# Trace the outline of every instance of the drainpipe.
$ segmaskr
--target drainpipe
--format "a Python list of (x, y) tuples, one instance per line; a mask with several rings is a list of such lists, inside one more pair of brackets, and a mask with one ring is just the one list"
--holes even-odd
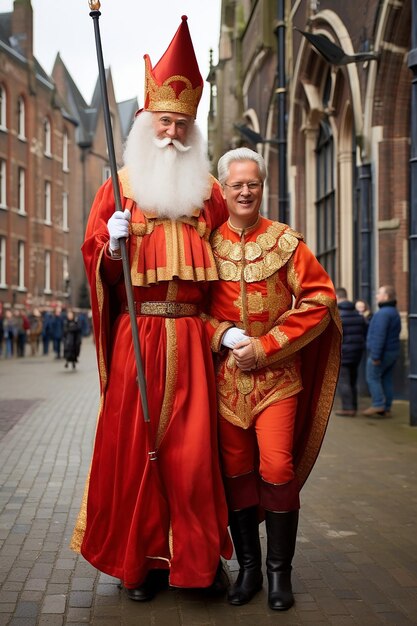
[(278, 142), (278, 218), (280, 222), (287, 223), (289, 219), (288, 212), (287, 171), (287, 150), (286, 105), (286, 76), (285, 67), (286, 61), (285, 54), (286, 36), (285, 13), (285, 0), (278, 0), (277, 5), (277, 25), (275, 29), (275, 33), (277, 40), (277, 87), (276, 91), (277, 97), (278, 123), (277, 144)]
[(410, 426), (417, 426), (417, 277), (416, 273), (417, 263), (417, 0), (412, 0), (411, 35), (411, 47), (408, 57), (408, 66), (412, 72), (411, 97), (411, 110), (410, 131), (411, 135), (410, 160), (410, 190), (409, 213), (409, 313), (408, 317), (409, 339), (409, 350), (410, 366), (409, 371), (410, 393)]
[(372, 253), (373, 247), (373, 243), (372, 239), (373, 231), (372, 198), (372, 175), (370, 163), (365, 163), (359, 166), (359, 201), (360, 231), (360, 297), (368, 303), (372, 303), (372, 286), (373, 264), (373, 257)]

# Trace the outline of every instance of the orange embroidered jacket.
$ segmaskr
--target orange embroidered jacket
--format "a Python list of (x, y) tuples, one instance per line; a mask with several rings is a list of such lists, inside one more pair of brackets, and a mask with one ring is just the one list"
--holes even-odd
[[(262, 410), (276, 401), (300, 393), (296, 430), (299, 460), (303, 461), (301, 471), (301, 483), (306, 478), (318, 453), (332, 405), (339, 371), (341, 328), (333, 285), (328, 275), (304, 242), (302, 236), (286, 225), (260, 217), (254, 226), (243, 231), (233, 229), (228, 221), (213, 233), (211, 241), (220, 281), (212, 286), (209, 313), (205, 319), (213, 350), (217, 355), (218, 410), (223, 417), (239, 427), (248, 428)], [(237, 367), (231, 350), (225, 349), (221, 342), (224, 331), (233, 326), (241, 327), (252, 340), (257, 360), (257, 368), (252, 371), (242, 371)]]

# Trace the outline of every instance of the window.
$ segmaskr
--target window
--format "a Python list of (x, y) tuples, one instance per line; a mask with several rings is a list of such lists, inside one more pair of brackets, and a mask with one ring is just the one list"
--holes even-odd
[(63, 140), (63, 153), (62, 157), (63, 163), (63, 171), (67, 172), (69, 171), (68, 150), (68, 135), (66, 131), (64, 131)]
[(24, 140), (26, 139), (25, 118), (25, 103), (24, 99), (21, 95), (18, 100), (18, 135), (19, 139)]
[(106, 182), (111, 176), (111, 170), (110, 166), (106, 165), (107, 166), (103, 166), (102, 171), (102, 183)]
[(45, 223), (50, 225), (52, 223), (51, 220), (51, 183), (47, 181), (45, 182), (44, 195)]
[(2, 236), (0, 236), (0, 287), (6, 287), (6, 238)]
[(46, 251), (45, 253), (44, 260), (44, 268), (45, 272), (44, 279), (44, 293), (51, 293), (51, 255), (50, 251)]
[(25, 205), (25, 175), (26, 173), (24, 168), (19, 167), (18, 170), (18, 211), (22, 214), (26, 214)]
[(64, 231), (68, 231), (69, 230), (68, 223), (68, 194), (67, 192), (63, 192), (62, 197), (62, 227)]
[(334, 282), (336, 278), (336, 253), (335, 220), (335, 204), (334, 171), (334, 155), (333, 138), (330, 126), (327, 121), (321, 121), (320, 128), (316, 149), (317, 183), (316, 211), (317, 227), (317, 257)]
[(21, 290), (25, 289), (25, 266), (24, 268), (25, 262), (25, 244), (23, 241), (19, 241), (18, 244), (18, 289)]
[(7, 183), (6, 174), (6, 162), (4, 159), (0, 159), (0, 208), (6, 208), (7, 206), (6, 198), (7, 186), (6, 181)]
[(7, 102), (6, 91), (4, 87), (0, 85), (0, 129), (2, 130), (6, 130), (7, 128)]
[(44, 154), (49, 157), (52, 156), (51, 151), (51, 126), (50, 121), (46, 118), (45, 117), (44, 124)]
[(64, 254), (63, 259), (63, 263), (62, 268), (63, 272), (62, 276), (63, 278), (64, 292), (68, 295), (70, 283), (69, 272), (69, 267), (68, 256)]

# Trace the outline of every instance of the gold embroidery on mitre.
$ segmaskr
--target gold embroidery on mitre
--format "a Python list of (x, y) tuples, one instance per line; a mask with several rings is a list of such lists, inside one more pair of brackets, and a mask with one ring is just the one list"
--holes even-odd
[[(153, 77), (148, 63), (146, 63), (146, 92), (149, 97), (149, 101), (147, 105), (146, 109), (150, 111), (168, 111), (186, 114), (195, 117), (202, 90), (202, 86), (197, 86), (194, 90), (189, 79), (184, 76), (178, 75), (172, 76), (165, 80), (162, 85), (158, 85)], [(185, 87), (177, 96), (174, 89), (170, 86), (170, 82), (184, 82)]]

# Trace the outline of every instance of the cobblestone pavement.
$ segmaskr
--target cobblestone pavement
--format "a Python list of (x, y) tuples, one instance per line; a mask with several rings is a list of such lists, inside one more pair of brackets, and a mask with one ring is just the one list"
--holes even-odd
[[(296, 601), (295, 608), (281, 614), (267, 609), (265, 588), (248, 606), (230, 607), (223, 598), (209, 599), (198, 591), (166, 590), (150, 603), (142, 604), (129, 601), (114, 579), (98, 572), (67, 547), (80, 501), (90, 458), (98, 401), (98, 378), (92, 341), (88, 338), (83, 345), (79, 367), (74, 373), (50, 355), (0, 361), (0, 626), (120, 625), (189, 626), (330, 624), (334, 625), (417, 624), (417, 429), (408, 426), (408, 403), (396, 401), (391, 419), (332, 417), (320, 457), (302, 493), (302, 509), (293, 576)], [(228, 562), (231, 578), (236, 574), (236, 562)], [(261, 525), (262, 542), (265, 549), (265, 533)]]

